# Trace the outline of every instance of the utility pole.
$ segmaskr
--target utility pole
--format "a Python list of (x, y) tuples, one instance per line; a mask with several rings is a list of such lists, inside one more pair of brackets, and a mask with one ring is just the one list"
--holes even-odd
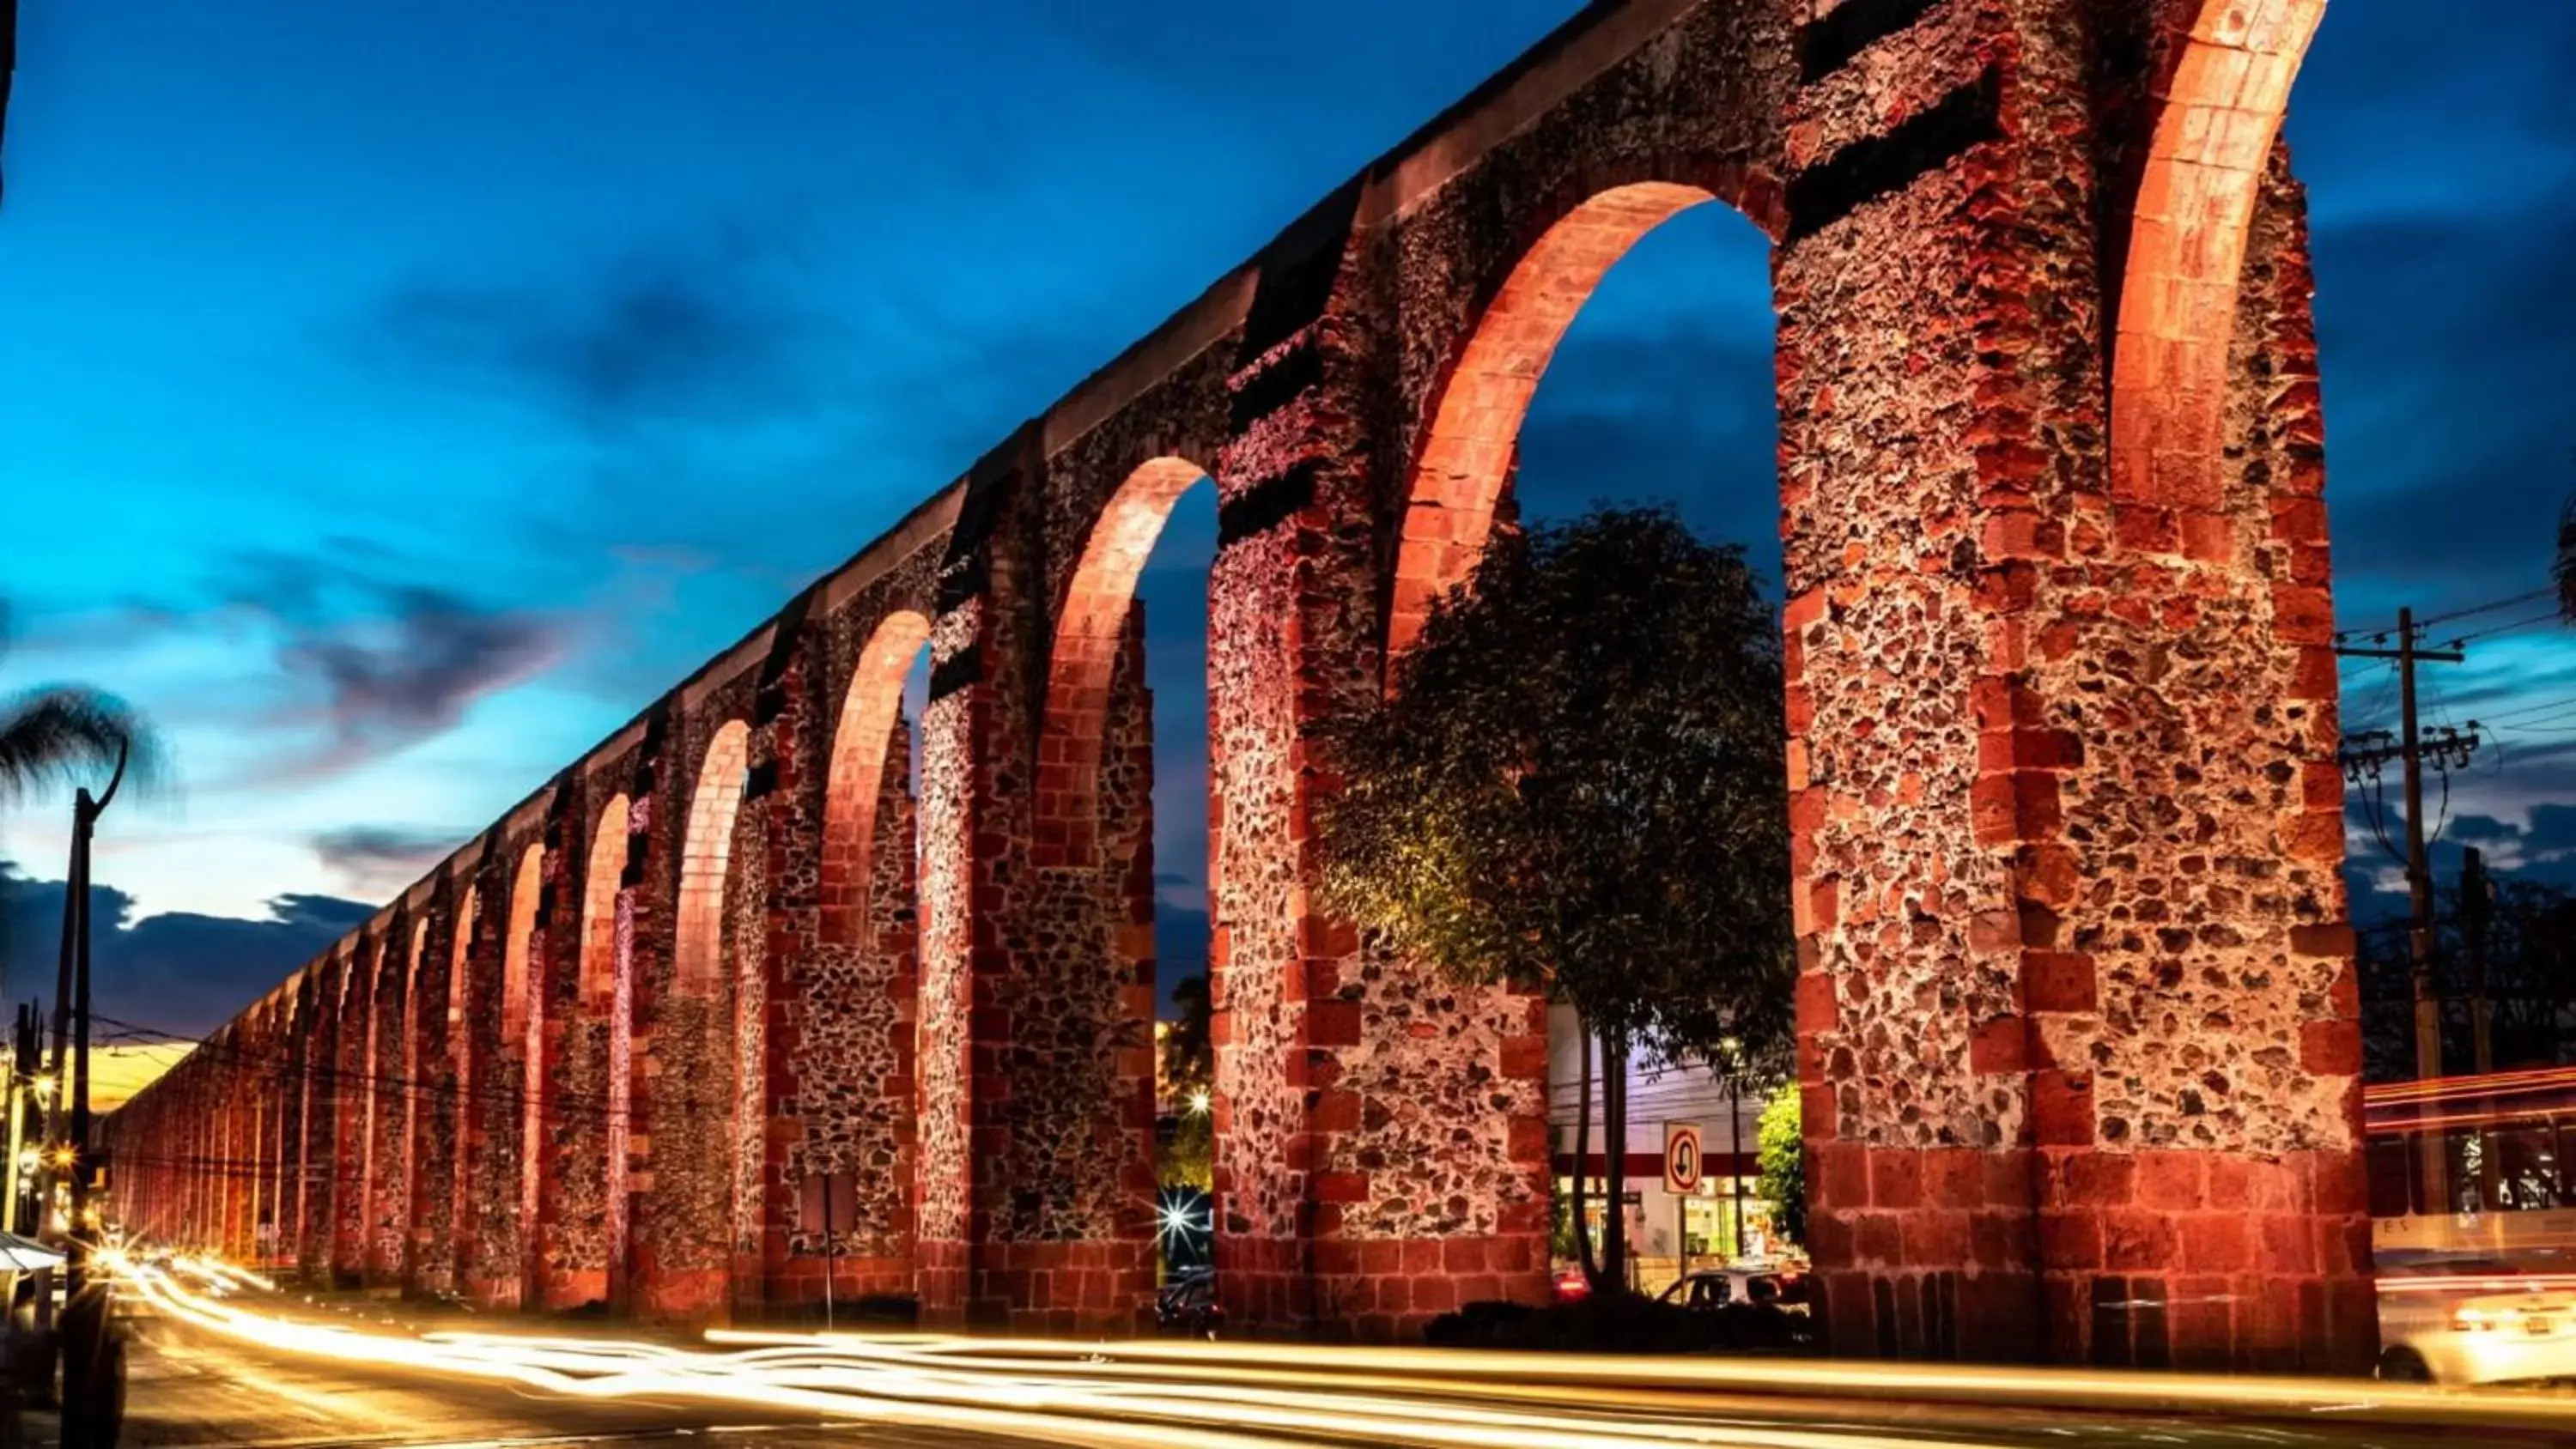
[(2486, 942), (2490, 885), (2484, 868), (2482, 851), (2474, 846), (2464, 850), (2461, 884), (2461, 926), (2470, 983), (2474, 1070), (2482, 1076), (2493, 1071), (2492, 1014), (2487, 971)]
[[(2399, 672), (2402, 717), (2398, 741), (2390, 743), (2384, 730), (2362, 738), (2378, 741), (2364, 746), (2348, 743), (2341, 760), (2348, 776), (2356, 780), (2394, 757), (2402, 762), (2407, 841), (2406, 868), (2410, 901), (2410, 963), (2417, 1077), (2425, 1081), (2442, 1075), (2440, 1000), (2436, 986), (2432, 887), (2423, 817), (2423, 763), (2428, 747), (2418, 716), (2416, 666), (2426, 662), (2463, 662), (2462, 652), (2420, 649), (2412, 607), (2399, 609), (2395, 648), (2338, 646), (2338, 656), (2393, 659)], [(2423, 1211), (2437, 1213), (2452, 1211), (2443, 1135), (2419, 1133), (2418, 1172)], [(2428, 748), (2439, 760), (2465, 760), (2477, 743), (2475, 736), (2444, 727)]]
[[(2396, 648), (2338, 647), (2338, 656), (2393, 659), (2398, 667), (2401, 699), (2401, 731), (2398, 743), (2346, 749), (2342, 762), (2348, 773), (2357, 775), (2392, 758), (2402, 760), (2407, 840), (2406, 866), (2410, 900), (2410, 950), (2418, 1078), (2429, 1079), (2442, 1075), (2439, 1003), (2434, 974), (2434, 914), (2422, 804), (2423, 762), (2427, 747), (2418, 717), (2416, 665), (2427, 662), (2463, 662), (2461, 651), (2420, 649), (2411, 607), (2399, 609)], [(2447, 728), (2438, 732), (2431, 748), (2437, 758), (2465, 757), (2477, 745), (2475, 738)]]

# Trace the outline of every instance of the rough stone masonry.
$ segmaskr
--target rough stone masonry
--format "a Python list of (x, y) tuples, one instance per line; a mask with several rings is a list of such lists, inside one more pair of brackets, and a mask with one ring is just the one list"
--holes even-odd
[[(1265, 248), (282, 985), (112, 1120), (117, 1214), (138, 1231), (381, 1287), (692, 1320), (794, 1313), (824, 1292), (814, 1189), (825, 1173), (856, 1179), (839, 1291), (916, 1295), (930, 1321), (1031, 1330), (1133, 1330), (1150, 1310), (1151, 767), (1134, 578), (1175, 498), (1208, 477), (1221, 498), (1210, 635), (1219, 1281), (1233, 1321), (1251, 1331), (1396, 1340), (1461, 1302), (1545, 1292), (1544, 1004), (1374, 954), (1312, 907), (1313, 726), (1377, 692), (1434, 597), (1465, 578), (1507, 493), (1521, 416), (1562, 330), (1637, 237), (1687, 206), (1733, 206), (1773, 237), (1799, 1013), (1821, 1305), (1839, 1353), (2343, 1369), (2367, 1364), (2375, 1327), (2356, 1153), (2358, 1036), (2345, 916), (2321, 442), (2302, 199), (2276, 135), (2319, 0), (1631, 0), (1596, 5), (1290, 225)], [(899, 680), (922, 648), (933, 658), (926, 714), (904, 725)]]

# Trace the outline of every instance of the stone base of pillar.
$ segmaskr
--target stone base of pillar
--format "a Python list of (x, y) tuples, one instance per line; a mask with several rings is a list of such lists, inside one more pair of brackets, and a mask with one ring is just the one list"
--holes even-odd
[(1550, 1292), (1547, 1240), (1534, 1232), (1483, 1236), (1373, 1240), (1328, 1239), (1314, 1243), (1309, 1336), (1328, 1341), (1390, 1343), (1419, 1341), (1433, 1319), (1474, 1302), (1509, 1301), (1536, 1306), (1546, 1304)]
[[(899, 1256), (841, 1256), (830, 1261), (829, 1299), (845, 1309), (864, 1299), (915, 1298), (917, 1293), (913, 1260)], [(826, 1300), (826, 1261), (819, 1256), (797, 1255), (769, 1271), (763, 1281), (763, 1301), (772, 1309), (818, 1309)]]
[(491, 1311), (517, 1310), (522, 1304), (523, 1285), (516, 1277), (493, 1279), (469, 1279), (463, 1296), (476, 1308)]
[(728, 1276), (724, 1269), (686, 1270), (661, 1270), (645, 1267), (635, 1275), (632, 1312), (637, 1321), (661, 1323), (706, 1324), (718, 1321), (726, 1309)]
[(1810, 1147), (1810, 1234), (1824, 1343), (1838, 1356), (2273, 1372), (2368, 1373), (2377, 1350), (2376, 1301), (2369, 1275), (2369, 1221), (2358, 1162), (2348, 1153), (2304, 1153), (2269, 1159), (2220, 1152), (1879, 1148), (1827, 1142)]
[(558, 1312), (579, 1308), (592, 1303), (606, 1304), (609, 1297), (608, 1275), (605, 1269), (549, 1269), (540, 1276), (537, 1306), (541, 1311)]
[(1016, 1333), (1123, 1337), (1151, 1332), (1155, 1281), (1151, 1239), (1084, 1242), (994, 1243), (979, 1251), (964, 1315), (969, 1326), (975, 1329)]
[(1215, 1281), (1228, 1332), (1266, 1337), (1292, 1337), (1302, 1333), (1311, 1311), (1304, 1243), (1294, 1238), (1242, 1238), (1219, 1235), (1214, 1245)]
[(950, 1330), (963, 1327), (967, 1280), (965, 1244), (951, 1241), (921, 1241), (916, 1243), (915, 1293), (919, 1306), (922, 1326)]
[(2097, 1365), (2263, 1372), (2368, 1374), (2378, 1353), (2376, 1294), (2370, 1275), (2370, 1222), (2360, 1161), (2351, 1153), (2290, 1153), (2276, 1158), (2174, 1150), (2115, 1153), (2075, 1151), (2045, 1153), (2040, 1234), (2047, 1263), (2047, 1351), (2054, 1361)]

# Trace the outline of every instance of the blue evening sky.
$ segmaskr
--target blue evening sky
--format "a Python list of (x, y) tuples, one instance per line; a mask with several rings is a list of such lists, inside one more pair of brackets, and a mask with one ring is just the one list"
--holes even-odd
[[(944, 6), (652, 0), (26, 1), (0, 220), (0, 470), (10, 507), (0, 586), (13, 614), (0, 688), (77, 677), (123, 692), (168, 729), (185, 785), (170, 801), (113, 816), (97, 870), (129, 954), (101, 991), (206, 1025), (513, 802), (1253, 249), (1319, 195), (1573, 12), (1573, 0), (1316, 0), (1290, 11), (1153, 0), (963, 0)], [(2474, 26), (2425, 26), (2416, 7), (2344, 0), (2331, 10), (2294, 101), (2291, 137), (2314, 204), (2341, 609), (2351, 626), (2542, 586), (2576, 436), (2563, 400), (2576, 360), (2575, 6), (2501, 7)], [(1777, 569), (1764, 245), (1734, 216), (1703, 207), (1646, 239), (1577, 323), (1535, 405), (1525, 447), (1525, 506), (1547, 516), (1601, 497), (1667, 500)], [(2448, 718), (2523, 710), (2450, 796), (2454, 827), (2524, 869), (2576, 876), (2576, 655), (2566, 637), (2541, 627), (2484, 640), (2436, 682)], [(1146, 578), (1163, 764), (1157, 847), (1179, 955), (1204, 874), (1203, 585), (1215, 511), (1204, 487), (1179, 512)], [(0, 819), (13, 916), (42, 919), (39, 882), (61, 876), (61, 811), (48, 800)], [(2382, 669), (2347, 671), (2358, 726), (2386, 719)]]

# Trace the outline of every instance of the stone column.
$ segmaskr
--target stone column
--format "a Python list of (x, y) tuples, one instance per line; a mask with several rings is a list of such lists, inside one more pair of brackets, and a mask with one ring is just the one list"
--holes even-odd
[(304, 1193), (299, 1229), (298, 1266), (307, 1282), (325, 1287), (331, 1283), (334, 1187), (336, 1179), (338, 1102), (343, 1081), (340, 1066), (342, 1016), (337, 985), (338, 963), (327, 958), (307, 970), (309, 1017), (314, 1025), (307, 1047), (303, 1125), (300, 1162)]

